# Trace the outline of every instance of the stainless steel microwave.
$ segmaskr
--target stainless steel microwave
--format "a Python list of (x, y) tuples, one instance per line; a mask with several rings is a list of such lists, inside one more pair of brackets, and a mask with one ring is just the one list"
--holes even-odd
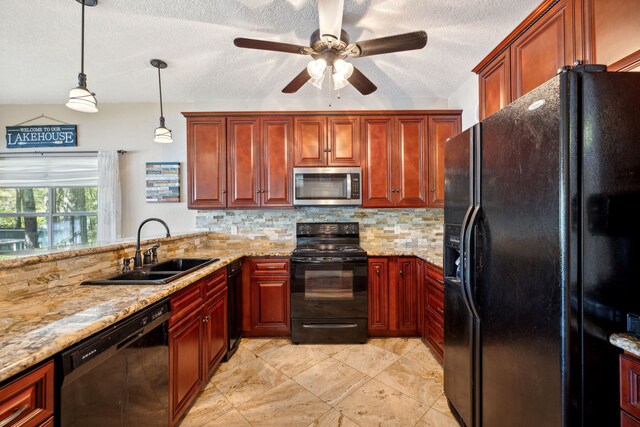
[(294, 181), (294, 195), (293, 204), (299, 206), (320, 206), (325, 205), (330, 206), (353, 205), (358, 206), (362, 204), (361, 189), (361, 168), (319, 167), (298, 167), (293, 169)]

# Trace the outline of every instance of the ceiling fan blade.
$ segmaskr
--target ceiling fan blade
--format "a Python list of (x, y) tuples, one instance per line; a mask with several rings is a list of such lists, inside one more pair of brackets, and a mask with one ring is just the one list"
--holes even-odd
[(403, 51), (420, 49), (426, 46), (427, 42), (427, 33), (423, 30), (414, 32), (356, 42), (347, 49), (350, 56), (361, 57)]
[(308, 72), (306, 68), (296, 76), (282, 91), (284, 93), (294, 93), (298, 91), (305, 83), (311, 79), (311, 77)]
[(354, 66), (351, 76), (347, 79), (351, 85), (359, 91), (363, 95), (367, 95), (372, 93), (377, 90), (377, 87), (361, 72)]
[(238, 47), (245, 48), (263, 50), (291, 53), (306, 55), (312, 50), (305, 46), (271, 41), (241, 38), (236, 38), (234, 41), (234, 45)]
[(344, 0), (318, 0), (319, 29), (321, 37), (325, 35), (330, 35), (339, 40), (341, 35), (343, 13), (344, 7)]

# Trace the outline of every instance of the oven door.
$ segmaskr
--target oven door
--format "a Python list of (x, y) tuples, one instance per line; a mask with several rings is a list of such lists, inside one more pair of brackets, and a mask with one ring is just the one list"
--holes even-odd
[(291, 310), (293, 319), (330, 319), (353, 318), (367, 318), (367, 259), (357, 261), (335, 258), (330, 260), (292, 260)]

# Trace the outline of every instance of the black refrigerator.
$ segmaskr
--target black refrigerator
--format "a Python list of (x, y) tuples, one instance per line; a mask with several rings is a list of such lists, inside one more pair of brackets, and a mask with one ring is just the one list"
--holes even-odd
[(640, 73), (608, 73), (599, 65), (563, 69), (557, 76), (485, 120), (448, 141), (445, 147), (445, 228), (444, 251), (445, 296), (444, 389), (450, 406), (466, 426), (620, 426), (618, 350), (607, 341), (610, 333), (626, 331), (626, 313), (640, 313), (640, 81)]

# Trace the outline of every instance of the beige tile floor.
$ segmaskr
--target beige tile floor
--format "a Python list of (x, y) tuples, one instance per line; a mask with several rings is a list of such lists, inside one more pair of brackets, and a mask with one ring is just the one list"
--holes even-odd
[(221, 365), (182, 422), (180, 427), (221, 426), (316, 426), (320, 427), (383, 426), (456, 427), (457, 423), (450, 412), (443, 394), (443, 370), (431, 352), (418, 338), (394, 338), (372, 339), (365, 345), (294, 345), (287, 339), (245, 339), (230, 361)]

